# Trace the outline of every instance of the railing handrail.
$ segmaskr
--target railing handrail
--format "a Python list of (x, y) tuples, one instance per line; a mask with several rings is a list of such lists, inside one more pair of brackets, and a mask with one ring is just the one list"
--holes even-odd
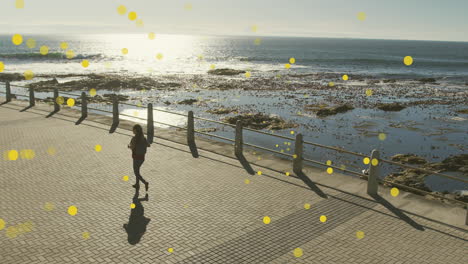
[[(407, 165), (402, 163), (395, 162), (384, 159), (379, 158), (378, 161), (397, 166), (404, 168), (413, 169), (450, 179), (468, 183), (468, 180), (448, 175), (438, 172), (434, 171)], [(361, 157), (369, 157), (369, 155), (364, 154), (343, 149), (336, 147), (324, 145), (307, 141), (303, 141), (304, 144), (306, 144), (328, 149)], [(248, 128), (243, 128), (243, 129), (254, 132), (262, 134), (268, 135), (293, 141), (296, 139), (288, 137), (265, 132), (256, 129)], [(231, 127), (235, 127), (235, 125), (228, 123), (210, 119), (194, 116), (195, 119), (197, 119), (229, 126)], [(243, 144), (245, 145), (265, 150), (282, 155), (291, 156), (293, 155), (283, 153), (273, 150), (251, 144), (245, 143)], [(153, 109), (153, 111), (165, 112), (168, 113), (182, 116), (186, 116), (186, 114), (183, 114), (166, 110), (157, 109)], [(224, 139), (225, 140), (233, 141), (234, 140), (221, 137), (216, 135), (204, 133), (198, 131), (194, 131), (200, 134), (203, 134)], [(117, 102), (120, 104), (132, 106), (147, 109), (147, 107), (142, 105), (143, 106), (121, 102)], [(315, 161), (309, 159), (303, 158), (303, 160), (314, 163), (319, 164), (324, 166), (333, 167), (333, 166), (328, 165)], [(185, 128), (155, 121), (153, 123), (158, 123), (182, 129), (186, 129)], [(344, 170), (340, 169), (340, 170), (348, 172), (355, 175), (364, 176), (362, 174), (348, 170)], [(17, 85), (11, 85), (9, 86), (29, 89), (32, 87), (28, 87)], [(59, 92), (61, 93), (81, 97), (81, 95), (71, 93), (63, 92)], [(122, 114), (122, 115), (138, 119), (146, 120), (147, 119)], [(109, 113), (113, 112), (92, 108), (88, 108), (90, 109)], [(104, 97), (103, 98), (104, 101), (112, 101)], [(28, 96), (19, 95), (13, 94), (17, 96), (28, 97)]]

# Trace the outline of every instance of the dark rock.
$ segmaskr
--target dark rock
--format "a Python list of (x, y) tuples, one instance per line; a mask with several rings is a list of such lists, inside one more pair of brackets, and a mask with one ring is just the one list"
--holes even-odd
[(230, 108), (232, 109), (224, 108), (220, 108), (218, 109), (210, 109), (205, 112), (207, 112), (213, 114), (229, 114), (229, 113), (237, 111), (237, 109)]
[(377, 104), (377, 108), (384, 111), (400, 111), (405, 108), (407, 107), (398, 103), (379, 103), (381, 104)]
[(0, 81), (4, 82), (21, 81), (25, 79), (24, 76), (18, 73), (0, 73)]
[(165, 101), (164, 104), (169, 105), (172, 103), (168, 101)]
[(248, 127), (254, 129), (264, 129), (279, 130), (289, 128), (297, 127), (299, 125), (291, 123), (288, 123), (284, 120), (276, 116), (267, 115), (260, 113), (255, 114), (247, 113), (249, 114), (237, 115), (238, 116), (224, 118), (224, 121), (230, 124), (236, 124), (238, 119), (242, 121), (243, 126)]
[(196, 99), (188, 99), (180, 101), (179, 100), (178, 104), (191, 105), (196, 102), (198, 102), (198, 100)]
[(209, 69), (208, 74), (217, 75), (225, 75), (229, 76), (241, 74), (245, 73), (247, 72), (242, 70), (238, 70), (232, 69), (225, 68), (221, 69), (218, 69), (210, 70)]
[(343, 113), (353, 109), (355, 109), (350, 105), (344, 104), (346, 105), (342, 105), (335, 107), (324, 107), (319, 109), (307, 108), (305, 109), (307, 110), (311, 109), (314, 113), (315, 112), (318, 117), (323, 117), (331, 115), (334, 115), (339, 113)]
[(392, 162), (393, 161), (400, 162), (403, 164), (425, 164), (428, 162), (423, 158), (413, 154), (397, 154), (391, 157)]
[(432, 78), (423, 78), (418, 80), (421, 82), (426, 83), (435, 83), (436, 81), (436, 79)]
[(459, 110), (455, 111), (458, 113), (464, 114), (468, 114), (468, 108)]

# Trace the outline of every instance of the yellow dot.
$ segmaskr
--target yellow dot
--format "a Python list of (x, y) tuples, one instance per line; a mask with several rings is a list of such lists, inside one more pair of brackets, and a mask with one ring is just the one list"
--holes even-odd
[(128, 54), (128, 49), (127, 48), (123, 48), (121, 51), (123, 55), (124, 53), (124, 55)]
[(386, 138), (387, 137), (385, 133), (379, 133), (378, 138), (380, 139), (378, 140), (384, 141)]
[(363, 159), (363, 163), (367, 165), (368, 164), (370, 163), (370, 158), (366, 157)]
[(344, 165), (340, 165), (340, 169), (343, 170), (347, 169), (346, 168), (346, 166)]
[(8, 160), (12, 161), (17, 160), (19, 155), (18, 156), (18, 151), (16, 150), (11, 150), (9, 151), (8, 152)]
[(47, 202), (44, 204), (44, 210), (49, 211), (53, 211), (55, 207), (53, 203)]
[(264, 217), (263, 218), (263, 223), (265, 224), (269, 224), (271, 221), (270, 217), (266, 216)]
[(192, 10), (193, 7), (191, 3), (187, 3), (184, 5), (184, 9), (188, 11)]
[(117, 11), (119, 15), (125, 15), (127, 11), (126, 7), (124, 5), (120, 5), (119, 7), (118, 5)]
[(254, 41), (255, 46), (256, 45), (260, 45), (262, 40), (260, 38), (256, 38)]
[(328, 174), (332, 174), (333, 172), (333, 168), (329, 167), (330, 168), (326, 168), (328, 169), (326, 170)]
[(168, 248), (167, 252), (168, 251), (170, 253), (171, 253), (175, 250), (172, 248)]
[(69, 59), (71, 59), (75, 57), (75, 54), (73, 50), (67, 50), (66, 53), (66, 57)]
[(290, 151), (290, 148), (285, 149), (288, 151)]
[(144, 23), (142, 19), (138, 19), (137, 21), (136, 19), (136, 23), (137, 27), (143, 27), (144, 25)]
[(408, 56), (404, 57), (404, 64), (407, 66), (409, 66), (413, 64), (413, 58), (411, 56)]
[(47, 150), (48, 154), (51, 155), (51, 156), (56, 154), (56, 149), (53, 147), (49, 147)]
[(215, 65), (213, 64), (211, 64), (210, 67), (211, 69), (215, 69)]
[(30, 70), (28, 70), (24, 72), (25, 81), (26, 80), (32, 80), (34, 77), (34, 73)]
[(41, 46), (40, 49), (40, 54), (45, 55), (47, 55), (49, 51), (49, 50), (48, 46)]
[(162, 53), (158, 53), (156, 56), (156, 57), (158, 60), (162, 60), (163, 58), (163, 54)]
[(90, 95), (94, 97), (96, 94), (96, 89), (92, 88), (90, 91)]
[(68, 43), (67, 42), (63, 42), (60, 44), (60, 48), (63, 50), (66, 50), (68, 47)]
[(250, 180), (249, 179), (245, 179), (244, 182), (246, 184), (250, 184)]
[(293, 154), (293, 159), (296, 159), (297, 157), (297, 155), (295, 154)]
[(292, 136), (295, 132), (296, 131), (290, 131), (290, 133)]
[(155, 38), (155, 33), (154, 32), (150, 32), (148, 35), (148, 37), (150, 40), (154, 40)]
[(2, 219), (0, 217), (0, 230), (3, 230), (6, 224), (6, 222)]
[(18, 233), (18, 229), (15, 226), (11, 226), (7, 228), (6, 232), (6, 236), (9, 238), (13, 238), (17, 237)]
[(14, 34), (16, 35), (13, 35), (12, 39), (12, 43), (17, 46), (22, 44), (23, 43), (23, 39), (22, 35), (18, 34)]
[(262, 175), (262, 172), (260, 171), (257, 172), (258, 175)]
[(129, 20), (133, 21), (137, 19), (137, 13), (132, 11), (133, 12), (129, 12), (128, 17)]
[(357, 18), (362, 21), (364, 21), (366, 18), (366, 13), (364, 12), (360, 12), (357, 14)]
[(349, 79), (348, 75), (343, 75), (342, 78), (345, 82), (346, 81)]
[(123, 181), (128, 181), (129, 180), (129, 176), (125, 175), (124, 177), (123, 175)]
[(393, 197), (395, 197), (399, 195), (399, 189), (395, 187), (393, 187), (390, 192)]
[(287, 176), (290, 176), (290, 172), (285, 172), (286, 177)]
[(17, 9), (23, 9), (24, 7), (24, 0), (16, 0), (16, 1), (15, 5)]
[(295, 64), (296, 60), (296, 59), (292, 57), (292, 58), (289, 59), (290, 64)]
[(136, 111), (134, 111), (133, 114), (134, 116), (138, 116), (138, 112)]
[(69, 206), (68, 209), (68, 214), (72, 216), (76, 215), (78, 211), (77, 207), (72, 205), (73, 206)]
[(287, 145), (290, 146), (291, 146), (291, 142), (288, 142)]
[(327, 221), (327, 217), (325, 215), (321, 215), (320, 217), (320, 221), (323, 223)]
[(131, 203), (130, 208), (133, 209), (137, 206), (133, 203)]
[(100, 152), (102, 150), (102, 146), (100, 145), (95, 145), (95, 150), (96, 152)]
[(285, 64), (285, 68), (288, 69), (292, 66), (289, 64)]
[(279, 151), (282, 153), (285, 151), (282, 149)]
[(0, 62), (0, 72), (3, 72), (5, 67), (4, 63), (1, 61)]
[(64, 97), (60, 96), (59, 95), (56, 99), (56, 103), (60, 105), (62, 105), (65, 101)]
[(305, 203), (304, 205), (304, 209), (309, 210), (311, 207), (312, 206), (308, 203)]
[(251, 78), (251, 73), (250, 72), (246, 72), (245, 75), (245, 77), (249, 78), (250, 76)]
[(329, 84), (329, 87), (333, 87), (335, 85), (334, 82), (329, 82), (328, 86)]
[(34, 158), (35, 156), (35, 154), (33, 150), (31, 149), (23, 149), (25, 150), (21, 150), (20, 153), (21, 158), (24, 159), (30, 160)]
[(371, 89), (367, 89), (366, 91), (366, 95), (368, 96), (372, 96), (373, 92)]
[(357, 239), (361, 239), (364, 238), (365, 235), (363, 231), (357, 231), (356, 234)]
[(73, 107), (75, 104), (75, 100), (73, 98), (69, 98), (67, 101), (67, 105), (70, 107)]
[(327, 160), (326, 163), (326, 165), (330, 166), (331, 164), (332, 166), (332, 161), (331, 160)]
[(88, 232), (83, 232), (82, 236), (84, 240), (85, 239), (86, 240), (90, 238), (90, 233)]
[(82, 67), (87, 68), (89, 65), (89, 61), (87, 60), (83, 60), (81, 63)]
[[(199, 56), (198, 54), (198, 59), (201, 60), (205, 59), (204, 58), (204, 56), (200, 54)], [(196, 85), (196, 84), (195, 83), (195, 85)]]
[(33, 228), (33, 224), (32, 221), (28, 221), (24, 223), (23, 222), (23, 227), (25, 232), (31, 232)]
[(371, 163), (373, 167), (374, 166), (377, 166), (379, 162), (378, 159), (372, 159)]
[(256, 25), (252, 25), (251, 28), (252, 32), (257, 32), (258, 28), (258, 26)]
[(300, 248), (295, 248), (293, 251), (293, 255), (297, 258), (301, 257), (303, 254), (303, 250)]
[(35, 40), (31, 38), (27, 40), (26, 43), (27, 47), (31, 49), (35, 48), (36, 46), (36, 40)]

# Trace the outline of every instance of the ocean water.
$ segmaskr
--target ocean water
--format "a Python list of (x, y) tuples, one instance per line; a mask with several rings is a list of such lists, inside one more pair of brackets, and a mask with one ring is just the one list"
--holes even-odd
[[(216, 68), (232, 68), (252, 71), (253, 76), (268, 76), (273, 74), (331, 72), (343, 74), (362, 74), (385, 78), (410, 78), (433, 77), (462, 82), (468, 80), (468, 42), (445, 42), (389, 40), (341, 39), (274, 37), (261, 37), (259, 45), (255, 44), (256, 37), (234, 37), (171, 35), (157, 35), (153, 41), (145, 34), (131, 35), (75, 35), (71, 36), (23, 35), (24, 43), (16, 47), (11, 41), (11, 35), (0, 35), (0, 60), (6, 64), (5, 72), (23, 72), (30, 69), (37, 74), (97, 73), (146, 74), (205, 74), (213, 63)], [(75, 53), (76, 57), (72, 59), (65, 58), (65, 51), (60, 48), (61, 42), (66, 42), (69, 49)], [(402, 63), (405, 56), (413, 56), (414, 64), (408, 67)], [(39, 53), (39, 48), (44, 45), (49, 47), (49, 54), (44, 56)], [(292, 56), (297, 62), (288, 70), (284, 66)], [(25, 41), (30, 38), (36, 40), (36, 47), (28, 48)], [(83, 68), (80, 63), (84, 59), (90, 60), (89, 68)], [(126, 47), (129, 52), (124, 56), (121, 51)], [(156, 54), (161, 54), (163, 59), (157, 59)]]

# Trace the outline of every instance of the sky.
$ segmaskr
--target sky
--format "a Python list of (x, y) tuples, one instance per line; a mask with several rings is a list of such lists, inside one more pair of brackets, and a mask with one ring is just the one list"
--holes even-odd
[[(180, 0), (24, 0), (24, 8), (18, 9), (15, 5), (16, 0), (0, 0), (0, 34), (31, 34), (144, 33), (153, 32), (161, 34), (272, 36), (324, 37), (343, 38), (396, 39), (453, 41), (468, 41), (468, 0), (283, 0), (194, 0), (190, 1)], [(135, 21), (129, 20), (127, 14), (119, 15), (116, 8), (121, 5), (126, 6), (127, 12), (134, 11), (143, 22), (144, 27), (137, 27)], [(358, 19), (359, 12), (364, 12), (367, 16), (363, 21)], [(256, 31), (252, 30), (252, 26), (256, 26)], [(187, 4), (193, 8), (186, 8)]]

